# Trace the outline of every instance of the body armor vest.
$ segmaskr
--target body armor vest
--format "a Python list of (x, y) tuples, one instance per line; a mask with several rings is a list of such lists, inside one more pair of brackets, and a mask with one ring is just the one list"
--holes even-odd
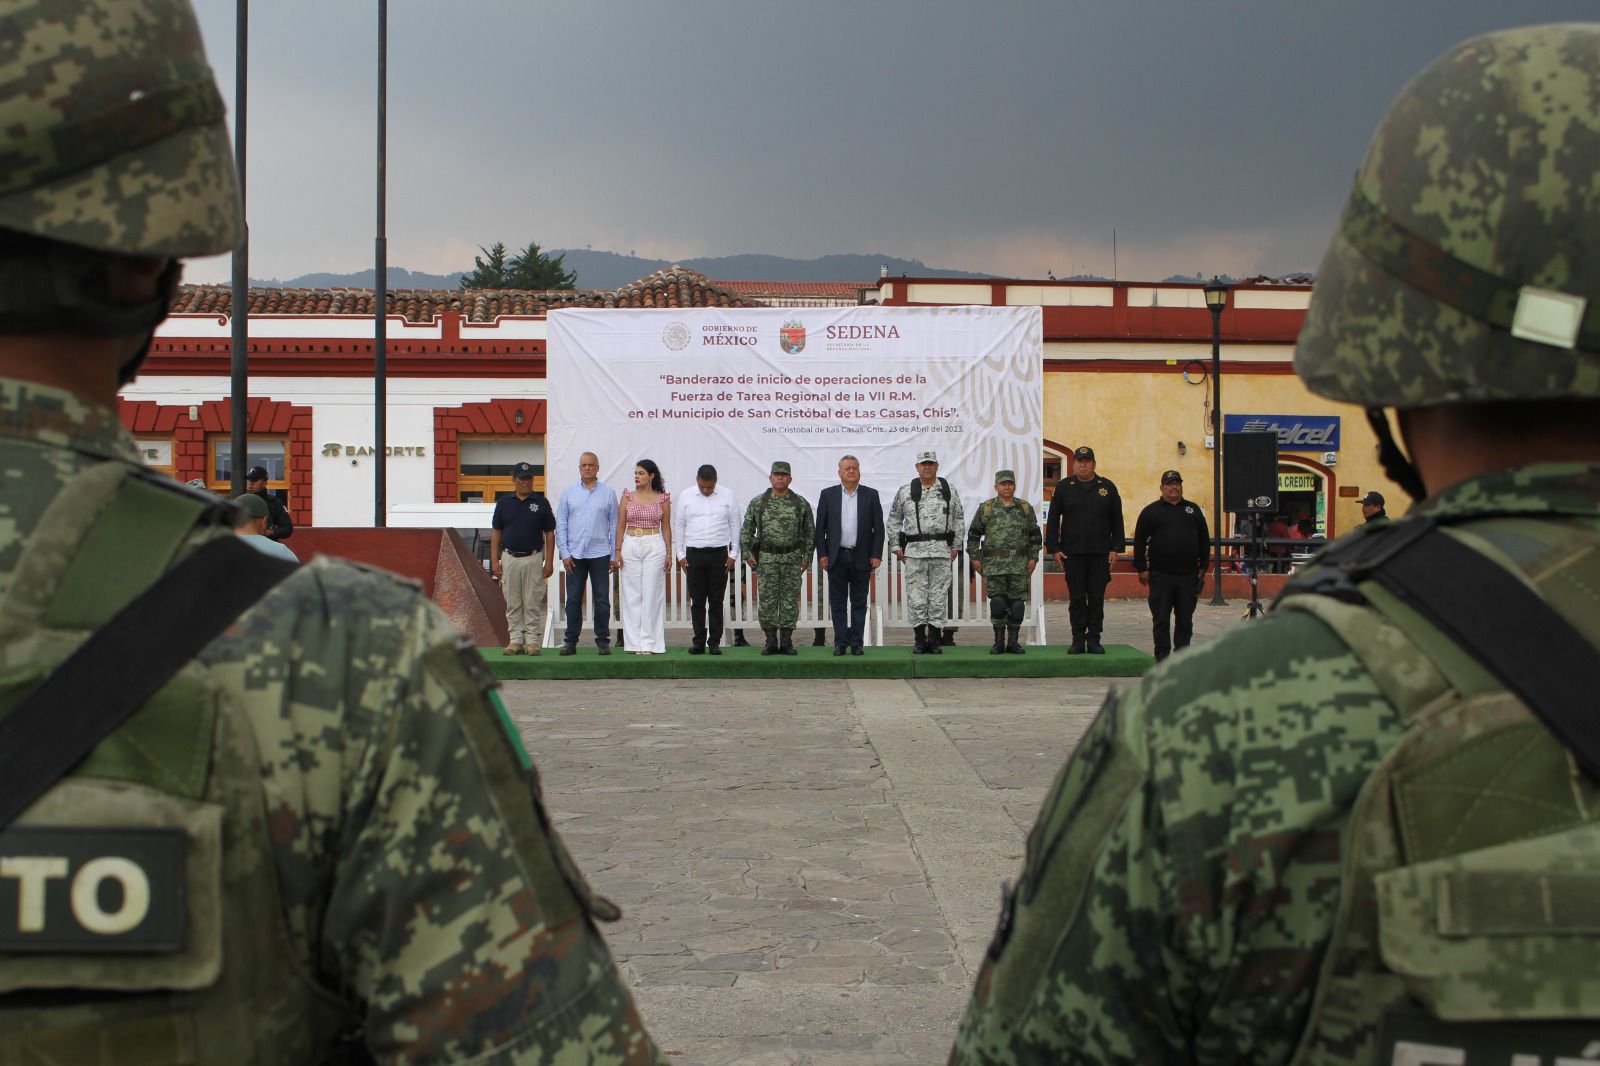
[[(1536, 716), (1459, 646), (1375, 581), (1356, 585), (1359, 596), (1287, 595), (1277, 609), (1307, 611), (1335, 631), (1367, 668), (1408, 728), (1366, 781), (1350, 814), (1338, 917), (1322, 964), (1311, 1016), (1293, 1060), (1295, 1066), (1372, 1063), (1418, 1066), (1530, 1066), (1583, 1061), (1600, 1048), (1600, 789)], [(1593, 590), (1600, 585), (1600, 539), (1591, 528), (1547, 520), (1493, 519), (1468, 527), (1491, 551), (1498, 535), (1551, 544), (1560, 563), (1523, 576), (1593, 644)], [(1537, 625), (1539, 619), (1506, 617), (1504, 626)], [(1528, 669), (1560, 669), (1562, 664), (1528, 663)]]
[[(305, 973), (285, 930), (254, 729), (240, 706), (200, 663), (191, 662), (59, 783), (0, 833), (0, 1064), (70, 1063), (94, 1066), (315, 1063), (325, 1060), (349, 1008)], [(120, 462), (88, 468), (57, 496), (24, 548), (14, 581), (0, 604), (0, 715), (7, 712), (82, 641), (194, 545), (229, 531), (206, 518), (215, 509), (204, 496), (155, 479)], [(151, 626), (177, 626), (182, 619), (150, 619)]]

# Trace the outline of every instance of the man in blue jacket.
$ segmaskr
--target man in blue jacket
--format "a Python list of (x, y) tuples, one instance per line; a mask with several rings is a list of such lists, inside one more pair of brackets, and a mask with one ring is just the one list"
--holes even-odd
[(821, 568), (828, 573), (828, 594), (835, 635), (834, 656), (863, 655), (863, 634), (871, 575), (881, 562), (885, 532), (881, 503), (877, 490), (860, 484), (860, 463), (855, 456), (845, 455), (838, 465), (840, 484), (821, 491), (816, 511), (815, 545)]

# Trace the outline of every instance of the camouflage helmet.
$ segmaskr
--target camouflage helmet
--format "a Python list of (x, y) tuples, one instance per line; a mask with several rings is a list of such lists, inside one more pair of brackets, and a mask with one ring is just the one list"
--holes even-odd
[(174, 258), (220, 253), (236, 247), (242, 236), (242, 215), (222, 103), (204, 52), (196, 19), (187, 0), (6, 0), (0, 19), (0, 125), (6, 133), (0, 153), (0, 228), (102, 252)]
[(1391, 105), (1372, 139), (1339, 226), (1319, 269), (1308, 314), (1296, 347), (1294, 368), (1312, 392), (1374, 408), (1524, 400), (1600, 398), (1600, 185), (1595, 178), (1600, 152), (1600, 23), (1533, 26), (1491, 34), (1460, 44), (1413, 79)]

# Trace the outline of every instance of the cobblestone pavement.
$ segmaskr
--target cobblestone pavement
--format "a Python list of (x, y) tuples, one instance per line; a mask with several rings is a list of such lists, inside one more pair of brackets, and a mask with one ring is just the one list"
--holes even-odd
[[(553, 820), (595, 887), (623, 907), (623, 920), (603, 928), (655, 1037), (677, 1063), (832, 1066), (942, 1063), (994, 924), (1001, 881), (1017, 875), (1026, 833), (1058, 768), (1093, 718), (1111, 683), (1104, 679), (927, 679), (811, 682), (701, 681), (508, 682), (505, 698), (540, 768)], [(1142, 602), (1107, 606), (1107, 641), (1150, 648), (1148, 612)], [(1197, 641), (1239, 620), (1236, 606), (1197, 610)], [(1067, 630), (1064, 607), (1050, 606), (1052, 633)]]

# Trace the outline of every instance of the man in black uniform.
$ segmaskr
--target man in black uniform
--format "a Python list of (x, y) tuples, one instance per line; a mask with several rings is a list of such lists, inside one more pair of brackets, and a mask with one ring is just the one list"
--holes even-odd
[[(1184, 499), (1181, 473), (1170, 469), (1161, 476), (1160, 498), (1143, 509), (1136, 523), (1134, 538), (1134, 563), (1141, 585), (1149, 587), (1148, 601), (1153, 623), (1154, 657), (1159, 661), (1167, 657), (1171, 650), (1188, 646), (1192, 638), (1193, 617), (1209, 554), (1209, 530), (1204, 514), (1198, 506)], [(1169, 618), (1175, 611), (1176, 621), (1169, 634)]]
[(1103, 629), (1104, 593), (1109, 580), (1111, 566), (1126, 538), (1120, 496), (1114, 483), (1095, 474), (1095, 453), (1086, 445), (1073, 452), (1073, 476), (1057, 482), (1046, 520), (1046, 547), (1065, 573), (1070, 598), (1069, 613), (1073, 640), (1068, 654), (1105, 653), (1100, 638)]
[(553, 572), (555, 509), (544, 495), (534, 490), (532, 465), (521, 461), (510, 468), (515, 492), (498, 500), (493, 514), (490, 555), (493, 574), (499, 579), (505, 603), (508, 633), (507, 654), (540, 654), (544, 636), (548, 580)]
[(265, 467), (258, 465), (247, 470), (245, 478), (245, 487), (247, 492), (260, 496), (266, 501), (269, 513), (265, 534), (268, 538), (277, 541), (287, 540), (293, 534), (293, 525), (286, 507), (281, 501), (267, 490), (268, 472)]
[(1369, 491), (1360, 501), (1365, 524), (1375, 524), (1389, 521), (1385, 508), (1386, 501), (1383, 495), (1375, 491)]

